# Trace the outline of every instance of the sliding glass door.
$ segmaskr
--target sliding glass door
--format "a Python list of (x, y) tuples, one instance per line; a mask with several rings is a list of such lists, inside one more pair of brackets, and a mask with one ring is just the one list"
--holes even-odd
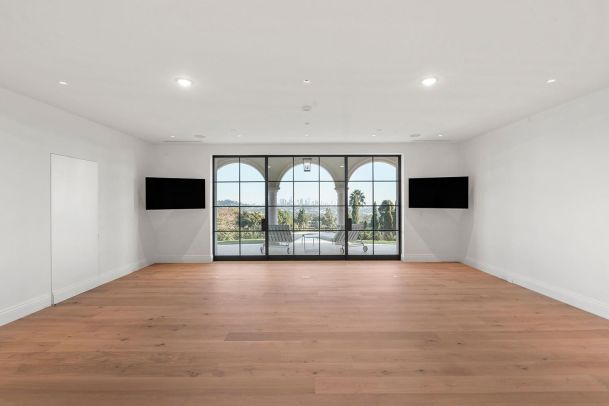
[(216, 259), (308, 259), (323, 258), (330, 259), (353, 258), (399, 258), (400, 250), (399, 234), (400, 158), (395, 156), (215, 156), (214, 161), (214, 255)]

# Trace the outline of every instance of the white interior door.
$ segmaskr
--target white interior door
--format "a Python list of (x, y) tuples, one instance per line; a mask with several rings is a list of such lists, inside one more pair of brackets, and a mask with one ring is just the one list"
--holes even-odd
[(51, 238), (52, 266), (51, 275), (52, 290), (55, 303), (80, 293), (96, 285), (98, 274), (98, 164), (95, 162), (52, 154), (51, 159), (51, 226), (52, 234)]

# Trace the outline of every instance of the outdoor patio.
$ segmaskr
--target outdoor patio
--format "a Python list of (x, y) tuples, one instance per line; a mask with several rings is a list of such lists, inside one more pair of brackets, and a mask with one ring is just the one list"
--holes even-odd
[[(309, 233), (296, 233), (293, 243), (272, 244), (269, 248), (269, 255), (343, 255), (343, 245), (333, 243), (334, 232), (311, 232)], [(256, 256), (264, 254), (263, 240), (245, 240), (240, 244), (236, 241), (219, 242), (216, 247), (216, 255), (229, 256)], [(397, 241), (387, 241), (383, 240), (374, 242), (366, 240), (349, 243), (349, 255), (398, 255)]]

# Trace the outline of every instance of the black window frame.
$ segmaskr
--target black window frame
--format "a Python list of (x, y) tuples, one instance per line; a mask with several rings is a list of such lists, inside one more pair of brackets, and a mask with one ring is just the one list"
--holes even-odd
[[(402, 197), (402, 156), (398, 154), (351, 154), (301, 155), (282, 154), (270, 155), (256, 155), (242, 154), (238, 155), (212, 155), (212, 252), (214, 261), (291, 260), (400, 260), (402, 253), (402, 212), (404, 205)], [(246, 205), (242, 207), (249, 207), (264, 208), (264, 220), (268, 219), (269, 209), (268, 193), (269, 183), (278, 182), (282, 180), (269, 180), (268, 171), (269, 158), (292, 158), (292, 169), (296, 165), (295, 158), (316, 158), (318, 166), (323, 158), (344, 158), (344, 179), (335, 182), (343, 182), (345, 186), (345, 193), (343, 229), (331, 230), (322, 229), (321, 224), (312, 232), (348, 232), (349, 216), (349, 182), (359, 182), (358, 180), (350, 181), (348, 176), (349, 168), (349, 159), (350, 158), (371, 158), (372, 168), (372, 179), (360, 181), (372, 183), (372, 204), (361, 205), (368, 207), (374, 207), (374, 184), (378, 182), (385, 182), (396, 183), (396, 198), (397, 204), (394, 205), (396, 214), (395, 229), (389, 230), (376, 229), (373, 216), (373, 226), (368, 230), (372, 235), (371, 245), (372, 253), (368, 255), (349, 254), (349, 243), (345, 247), (345, 253), (341, 255), (322, 255), (320, 245), (318, 242), (318, 253), (306, 255), (270, 255), (268, 243), (268, 227), (262, 227), (261, 232), (264, 232), (265, 250), (259, 255), (241, 255), (241, 236), (242, 232), (240, 216), (241, 210), (241, 183), (261, 181), (241, 181), (241, 158), (264, 158), (264, 179), (265, 187), (264, 206), (254, 206)], [(225, 230), (216, 230), (216, 208), (230, 208), (237, 209), (239, 213), (237, 229), (228, 232), (238, 232), (239, 255), (218, 255), (216, 251), (216, 234)], [(218, 183), (239, 183), (239, 201), (237, 206), (231, 206), (217, 205), (217, 191), (216, 187)], [(397, 158), (396, 180), (374, 180), (374, 158)], [(217, 170), (216, 163), (217, 159), (238, 159), (235, 163), (239, 163), (239, 179), (235, 181), (220, 181), (216, 180)], [(374, 254), (376, 232), (396, 232), (397, 254)], [(303, 182), (312, 183), (317, 182), (320, 195), (321, 185), (322, 181), (319, 175), (317, 181), (305, 180), (295, 180), (294, 174), (291, 180), (287, 181), (293, 184)], [(317, 207), (321, 218), (322, 207), (340, 207), (340, 205), (319, 204), (322, 196), (318, 196), (318, 204), (310, 207)], [(296, 204), (293, 188), (291, 206), (277, 205), (273, 207), (291, 207), (294, 214), (296, 207), (305, 207)], [(296, 233), (294, 225), (292, 225), (292, 234)]]

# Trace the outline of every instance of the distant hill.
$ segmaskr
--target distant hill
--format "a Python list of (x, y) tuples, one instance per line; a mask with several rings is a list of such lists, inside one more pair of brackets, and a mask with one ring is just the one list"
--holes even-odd
[(237, 206), (240, 204), (236, 201), (230, 200), (231, 199), (227, 199), (225, 200), (221, 200), (217, 201), (216, 206)]

